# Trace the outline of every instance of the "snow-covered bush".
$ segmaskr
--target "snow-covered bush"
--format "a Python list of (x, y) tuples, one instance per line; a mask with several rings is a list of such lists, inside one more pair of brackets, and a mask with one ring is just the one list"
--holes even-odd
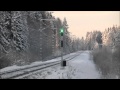
[(101, 49), (95, 49), (93, 52), (93, 60), (96, 65), (99, 71), (100, 70), (102, 73), (103, 77), (101, 78), (114, 78), (116, 78), (112, 76), (112, 77), (110, 76), (113, 75), (119, 75), (119, 70), (118, 72), (119, 68), (119, 62), (118, 61), (114, 59), (112, 51), (111, 52), (110, 48), (106, 47), (104, 47), (100, 50)]

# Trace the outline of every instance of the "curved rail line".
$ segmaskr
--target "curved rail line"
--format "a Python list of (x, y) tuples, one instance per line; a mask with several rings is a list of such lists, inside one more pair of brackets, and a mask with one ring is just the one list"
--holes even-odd
[[(57, 65), (61, 63), (61, 60), (58, 61), (45, 63), (39, 65), (31, 66), (23, 68), (12, 70), (0, 73), (0, 78), (3, 79), (14, 79), (18, 77), (27, 75), (28, 73), (30, 76), (30, 73), (36, 72), (36, 71), (44, 69), (50, 67)], [(81, 53), (76, 53), (75, 55), (71, 55), (70, 57), (65, 58), (66, 61), (70, 61), (71, 60), (80, 54)]]

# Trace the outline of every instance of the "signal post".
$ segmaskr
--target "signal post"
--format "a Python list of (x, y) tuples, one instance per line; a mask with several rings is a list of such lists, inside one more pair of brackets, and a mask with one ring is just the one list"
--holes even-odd
[(66, 66), (66, 60), (63, 59), (63, 42), (64, 30), (63, 28), (60, 29), (61, 41), (61, 66), (64, 67)]

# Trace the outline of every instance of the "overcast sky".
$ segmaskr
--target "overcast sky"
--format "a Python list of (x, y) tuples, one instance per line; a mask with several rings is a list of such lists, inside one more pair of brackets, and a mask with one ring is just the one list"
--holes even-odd
[(66, 17), (69, 27), (68, 31), (69, 30), (73, 35), (77, 35), (76, 36), (81, 38), (82, 36), (85, 37), (87, 31), (91, 31), (96, 30), (104, 31), (106, 29), (104, 28), (112, 27), (114, 25), (119, 25), (119, 12), (117, 11), (53, 11), (53, 15), (56, 17), (58, 17), (63, 20), (64, 17)]

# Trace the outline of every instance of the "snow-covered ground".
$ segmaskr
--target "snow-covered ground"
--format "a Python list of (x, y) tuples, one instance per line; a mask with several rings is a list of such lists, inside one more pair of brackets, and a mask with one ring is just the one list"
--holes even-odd
[(23, 79), (100, 79), (101, 75), (100, 74), (96, 69), (95, 65), (91, 59), (90, 56), (90, 51), (85, 51), (81, 53), (80, 54), (80, 55), (76, 57), (72, 60), (68, 62), (67, 61), (67, 66), (65, 68), (61, 68), (60, 64), (59, 66), (57, 65), (50, 68), (45, 69), (38, 72), (32, 75), (26, 77)]
[[(48, 63), (57, 61), (61, 60), (61, 57), (60, 57), (46, 61), (41, 62), (43, 61), (38, 61), (34, 62), (29, 65), (21, 66), (17, 66), (15, 65), (11, 66), (1, 69), (0, 68), (0, 73), (13, 70), (25, 68), (34, 66)], [(63, 56), (63, 58), (66, 58), (76, 54), (77, 53), (78, 53), (83, 51), (79, 51), (75, 53), (66, 54), (68, 55)]]

